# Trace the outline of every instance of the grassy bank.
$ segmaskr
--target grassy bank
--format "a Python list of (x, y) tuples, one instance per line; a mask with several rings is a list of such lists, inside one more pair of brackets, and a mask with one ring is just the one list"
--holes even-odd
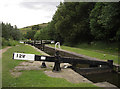
[(30, 53), (40, 55), (40, 53), (34, 49), (32, 47), (21, 44), (20, 46), (15, 46), (9, 49), (7, 49), (9, 50), (5, 52), (2, 57), (2, 86), (5, 87), (95, 87), (95, 88), (97, 87), (93, 85), (88, 83), (83, 83), (75, 84), (71, 83), (64, 79), (60, 78), (56, 78), (48, 77), (47, 74), (46, 76), (42, 70), (38, 70), (28, 71), (29, 70), (22, 71), (22, 75), (16, 78), (14, 77), (10, 74), (10, 70), (11, 70), (21, 62), (22, 62), (24, 61), (13, 60), (12, 57), (13, 52), (19, 52)]
[[(64, 50), (65, 50), (73, 52), (80, 54), (81, 54), (92, 57), (97, 58), (103, 60), (113, 60), (114, 62), (114, 63), (118, 64), (119, 63), (120, 65), (120, 60), (118, 60), (118, 56), (116, 52), (116, 54), (113, 54), (114, 51), (110, 52), (109, 51), (110, 50), (104, 49), (108, 51), (104, 51), (105, 50), (102, 51), (97, 49), (97, 47), (95, 47), (92, 49), (93, 48), (87, 45), (86, 46), (84, 45), (77, 45), (76, 47), (62, 46), (60, 47)], [(53, 47), (55, 46), (53, 45), (48, 45)]]
[(91, 44), (88, 44), (84, 43), (75, 45), (74, 47), (80, 48), (84, 49), (98, 52), (111, 54), (114, 55), (118, 55), (118, 45), (119, 47), (118, 43), (107, 43), (109, 44), (102, 42), (91, 42)]

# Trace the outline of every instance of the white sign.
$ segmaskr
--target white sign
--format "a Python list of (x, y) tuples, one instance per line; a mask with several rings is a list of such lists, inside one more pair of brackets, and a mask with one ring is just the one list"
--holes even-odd
[(31, 54), (19, 53), (14, 53), (13, 58), (13, 59), (20, 60), (30, 60), (34, 61), (35, 59), (35, 54)]

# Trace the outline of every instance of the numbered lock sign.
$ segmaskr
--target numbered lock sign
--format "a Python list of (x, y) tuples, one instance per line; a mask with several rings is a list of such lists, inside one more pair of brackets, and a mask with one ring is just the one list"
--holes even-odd
[(30, 60), (34, 61), (35, 59), (35, 54), (31, 54), (19, 53), (14, 53), (13, 55), (13, 59), (20, 60)]

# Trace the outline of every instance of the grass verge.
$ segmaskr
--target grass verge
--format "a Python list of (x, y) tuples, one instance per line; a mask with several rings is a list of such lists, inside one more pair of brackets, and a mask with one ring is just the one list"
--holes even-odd
[(22, 62), (24, 61), (13, 60), (12, 57), (13, 52), (21, 52), (35, 54), (40, 55), (40, 53), (33, 48), (27, 45), (22, 45), (22, 44), (19, 46), (14, 46), (4, 53), (3, 52), (2, 61), (2, 86), (5, 87), (85, 87), (89, 88), (87, 87), (91, 88), (90, 87), (94, 88), (92, 87), (96, 88), (96, 86), (88, 83), (84, 83), (74, 84), (69, 82), (64, 79), (60, 78), (53, 78), (46, 75), (44, 73), (42, 70), (37, 70), (29, 71), (25, 70), (27, 71), (22, 71), (22, 75), (16, 78), (14, 77), (10, 74), (10, 70), (11, 70), (21, 62)]
[(118, 55), (118, 43), (109, 43), (97, 42), (93, 42), (90, 44), (84, 43), (75, 45), (74, 47), (85, 49), (94, 51), (98, 52), (111, 54), (114, 55)]
[[(84, 55), (91, 57), (97, 58), (103, 60), (112, 60), (115, 62), (113, 63), (120, 64), (120, 59), (118, 59), (118, 55), (112, 55), (108, 53), (104, 53), (100, 52), (97, 51), (96, 53), (96, 51), (87, 49), (74, 47), (65, 46), (61, 46), (62, 49), (65, 50), (73, 52)], [(55, 46), (53, 45), (48, 45), (53, 47)]]

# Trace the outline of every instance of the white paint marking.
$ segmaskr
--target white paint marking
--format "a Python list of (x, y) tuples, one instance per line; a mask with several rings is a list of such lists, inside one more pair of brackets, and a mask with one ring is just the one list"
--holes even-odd
[(45, 56), (41, 56), (41, 60), (46, 60), (46, 57)]
[(22, 41), (18, 42), (21, 43), (25, 43)]
[(56, 43), (53, 41), (51, 41), (51, 44)]

